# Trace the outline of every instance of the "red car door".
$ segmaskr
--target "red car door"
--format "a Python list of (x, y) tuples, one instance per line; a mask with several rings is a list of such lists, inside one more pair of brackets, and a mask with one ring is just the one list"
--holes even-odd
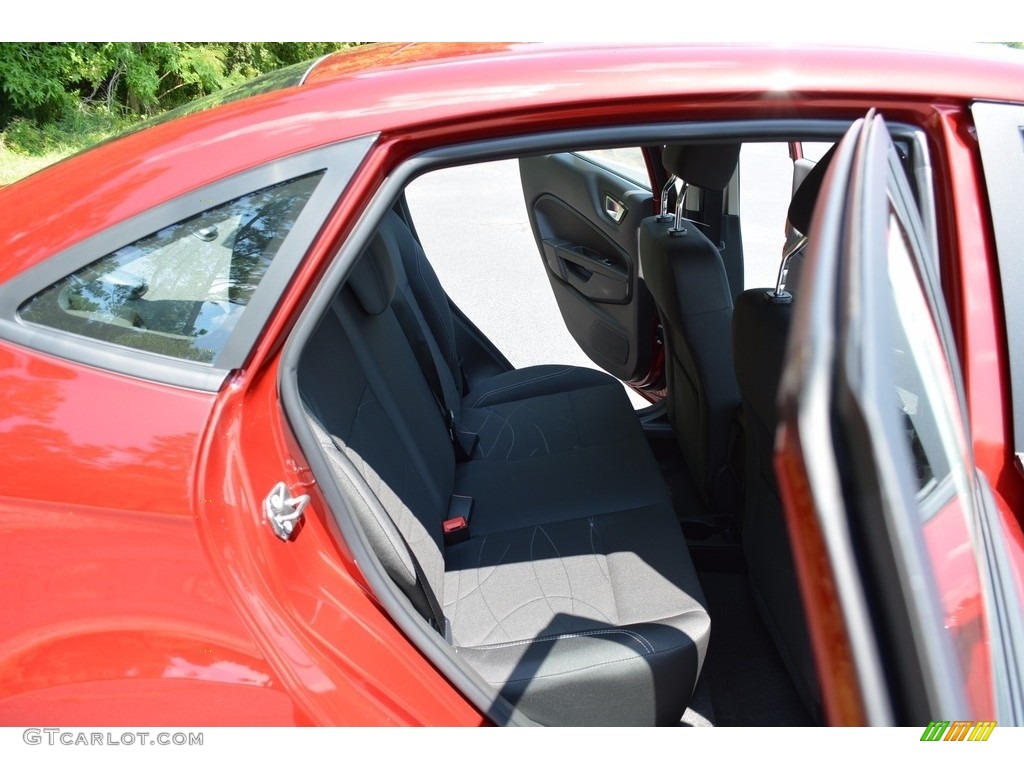
[(990, 599), (1011, 585), (998, 574), (1000, 541), (992, 523), (994, 504), (983, 477), (975, 468), (963, 403), (963, 387), (947, 318), (915, 203), (882, 118), (871, 113), (854, 124), (839, 147), (816, 207), (804, 288), (798, 301), (780, 393), (780, 425), (776, 462), (829, 721), (833, 724), (926, 724), (931, 720), (1012, 720), (1021, 680), (1013, 651), (1001, 628), (1019, 620), (1019, 603)]

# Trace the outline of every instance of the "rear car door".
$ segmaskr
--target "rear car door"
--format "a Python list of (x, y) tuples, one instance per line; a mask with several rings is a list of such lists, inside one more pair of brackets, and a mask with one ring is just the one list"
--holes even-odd
[(852, 126), (836, 153), (815, 210), (804, 287), (798, 300), (780, 393), (780, 425), (776, 463), (829, 721), (833, 724), (926, 724), (931, 720), (991, 720), (1019, 690), (1020, 674), (996, 627), (1016, 619), (989, 598), (1001, 589), (990, 555), (999, 548), (987, 524), (995, 504), (974, 464), (963, 405), (963, 388), (949, 326), (922, 223), (896, 151), (882, 118), (872, 113)]
[[(567, 329), (590, 359), (615, 377), (643, 388), (650, 384), (652, 352), (656, 349), (657, 314), (651, 296), (640, 275), (637, 240), (640, 221), (653, 214), (653, 197), (639, 148), (578, 153), (561, 153), (521, 158), (520, 171), (527, 212), (548, 279)], [(617, 164), (616, 158), (625, 158), (628, 165)]]

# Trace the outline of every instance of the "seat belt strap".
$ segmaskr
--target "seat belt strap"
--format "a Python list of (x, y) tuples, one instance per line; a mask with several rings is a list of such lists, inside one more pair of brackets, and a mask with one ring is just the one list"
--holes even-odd
[(425, 575), (417, 557), (399, 530), (399, 537), (402, 541), (410, 558), (417, 581), (426, 600), (431, 616), (430, 620), (432, 625), (445, 639), (447, 643), (452, 644), (451, 624), (444, 614), (436, 595)]
[(421, 327), (414, 315), (411, 308), (402, 296), (397, 294), (391, 305), (406, 337), (442, 416), (457, 462), (462, 463), (470, 460), (470, 456), (460, 439), (454, 412), (447, 402), (444, 389), (435, 359), (430, 349)]

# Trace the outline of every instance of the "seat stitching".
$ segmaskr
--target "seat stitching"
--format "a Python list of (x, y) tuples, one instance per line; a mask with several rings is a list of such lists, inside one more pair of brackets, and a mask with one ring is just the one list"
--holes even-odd
[(523, 608), (531, 604), (552, 598), (569, 600), (573, 600), (578, 604), (592, 609), (599, 615), (601, 620), (611, 623), (612, 619), (598, 606), (592, 603), (575, 598), (570, 594), (553, 594), (547, 593), (539, 597), (533, 597), (522, 601), (502, 616), (501, 621), (503, 622)]
[[(501, 617), (502, 627), (508, 638), (512, 638), (513, 634), (504, 628), (504, 623), (509, 619), (531, 605), (546, 599), (545, 597), (536, 597), (524, 601)], [(596, 622), (602, 620), (609, 624), (613, 620), (597, 606), (584, 601), (576, 600), (577, 605), (593, 609), (599, 618), (593, 619)], [(486, 632), (478, 642), (485, 644), (490, 637), (493, 630)], [(552, 597), (564, 599), (571, 599), (571, 595), (553, 595)], [(508, 642), (525, 642), (523, 641), (516, 641), (508, 640)], [(568, 633), (573, 630), (567, 630)], [(575, 616), (571, 618), (579, 618)]]
[[(588, 517), (588, 521), (589, 535), (592, 552), (594, 556), (599, 569), (607, 582), (611, 582), (610, 572), (607, 566), (607, 556), (603, 553), (599, 553), (595, 541), (595, 532), (597, 527), (593, 517)], [(614, 602), (614, 590), (613, 592), (613, 604)], [(616, 610), (616, 615), (619, 613)]]
[(621, 628), (608, 628), (610, 629), (587, 630), (524, 640), (477, 646), (470, 646), (475, 650), (495, 650), (522, 646), (535, 643), (548, 642), (585, 637), (615, 634), (623, 634), (633, 639), (645, 649), (645, 655), (653, 654), (657, 652), (652, 643), (637, 632)]
[(531, 378), (524, 381), (509, 384), (499, 388), (485, 392), (474, 402), (473, 407), (477, 407), (483, 404), (484, 400), (498, 393), (518, 388), (544, 380), (564, 375), (574, 370), (572, 367), (566, 367), (559, 371)]
[(538, 532), (543, 534), (554, 551), (569, 590), (570, 615), (575, 615), (575, 599), (573, 594), (572, 581), (558, 548), (542, 526), (534, 526), (529, 546), (531, 572), (535, 579), (541, 594), (543, 595), (552, 617), (558, 615), (550, 600), (550, 598), (537, 571), (537, 563), (540, 558), (535, 556), (534, 549)]
[(482, 580), (479, 575), (483, 568), (480, 563), (487, 539), (486, 534), (482, 540), (478, 551), (477, 566), (474, 572), (477, 574), (477, 588), (473, 591), (479, 591), (482, 602), (495, 623), (494, 629), (491, 630), (501, 629), (507, 636), (511, 637), (512, 635), (503, 625), (503, 620), (499, 619), (493, 607), (489, 602), (486, 593), (482, 588), (487, 581), (497, 572), (497, 567), (501, 565), (511, 548), (511, 544), (507, 544), (505, 550), (490, 571)]
[[(508, 683), (532, 682), (536, 680), (557, 678), (569, 675), (575, 675), (587, 670), (596, 669), (602, 666), (616, 665), (636, 661), (636, 658), (623, 658), (609, 661), (590, 664), (561, 672), (554, 672), (542, 675), (532, 675), (525, 677), (510, 678), (506, 680), (492, 681), (488, 680), (489, 685), (502, 686)], [(648, 654), (644, 654), (644, 656), (651, 656), (671, 653), (673, 649), (667, 649)]]
[[(545, 454), (541, 455), (550, 455), (551, 451), (550, 446), (547, 440), (543, 430), (540, 425), (535, 422), (532, 424), (537, 431), (541, 438), (544, 444)], [(536, 451), (530, 455), (537, 455)]]

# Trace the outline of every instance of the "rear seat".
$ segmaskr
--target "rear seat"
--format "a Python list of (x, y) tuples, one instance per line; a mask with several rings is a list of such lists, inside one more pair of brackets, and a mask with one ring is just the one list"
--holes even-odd
[[(615, 379), (595, 370), (568, 366), (548, 365), (512, 370), (480, 381), (471, 373), (464, 377), (455, 339), (454, 325), (447, 297), (415, 236), (398, 215), (391, 210), (379, 230), (378, 247), (386, 248), (394, 261), (396, 286), (394, 301), (406, 304), (425, 330), (423, 336), (429, 346), (445, 392), (445, 403), (452, 409), (467, 446), (476, 439), (475, 459), (511, 460), (643, 438), (621, 385)], [(476, 381), (471, 392), (464, 392), (464, 378)]]
[[(457, 653), (528, 717), (550, 725), (601, 724), (633, 725), (677, 723), (689, 701), (705, 655), (710, 624), (697, 578), (663, 481), (621, 385), (600, 372), (548, 365), (508, 372), (463, 389), (447, 300), (414, 237), (399, 217), (389, 215), (304, 351), (299, 376), (303, 399), (339, 485), (390, 577), (427, 619), (440, 603)], [(454, 403), (460, 431), (478, 436), (470, 459), (458, 462), (437, 403), (395, 306), (403, 300), (416, 320), (439, 368), (447, 405)], [(441, 526), (463, 496), (473, 499), (467, 539), (445, 545)]]

